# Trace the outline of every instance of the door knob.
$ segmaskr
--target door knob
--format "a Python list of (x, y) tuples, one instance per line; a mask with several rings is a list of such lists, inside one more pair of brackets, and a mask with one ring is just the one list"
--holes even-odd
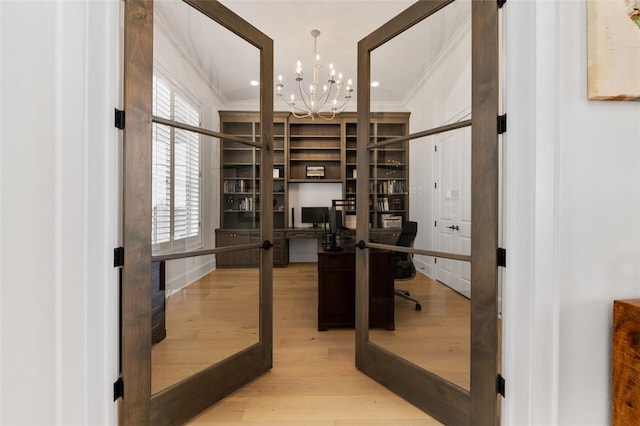
[(457, 230), (455, 231), (459, 230), (459, 226), (455, 225), (450, 226), (446, 227), (453, 230)]

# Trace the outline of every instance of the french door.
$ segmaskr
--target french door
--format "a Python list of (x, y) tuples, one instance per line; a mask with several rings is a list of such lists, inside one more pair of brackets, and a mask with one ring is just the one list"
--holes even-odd
[[(419, 1), (360, 41), (358, 47), (358, 170), (357, 233), (360, 249), (356, 254), (356, 364), (360, 370), (447, 425), (487, 425), (497, 423), (498, 342), (498, 166), (498, 5), (496, 1), (428, 0)], [(410, 220), (418, 222), (418, 234), (411, 252), (419, 274), (435, 272), (434, 261), (450, 260), (470, 264), (470, 299), (435, 281), (415, 280), (401, 282), (420, 301), (423, 309), (415, 312), (412, 305), (396, 301), (396, 330), (392, 332), (368, 328), (368, 250), (372, 248), (394, 250), (394, 246), (369, 241), (369, 228), (381, 225), (373, 223), (369, 213), (369, 177), (385, 171), (370, 162), (380, 148), (399, 149), (402, 144), (408, 144), (411, 165), (408, 188)], [(452, 139), (468, 146), (471, 157), (467, 172), (471, 196), (470, 255), (466, 247), (452, 247), (451, 252), (437, 251), (432, 227), (437, 226), (432, 203), (435, 190), (445, 191), (444, 203), (460, 196), (459, 188), (436, 188), (427, 167), (433, 163), (433, 142), (445, 143)], [(413, 92), (404, 94), (403, 102), (411, 112), (410, 134), (406, 137), (383, 140), (370, 133), (370, 114), (379, 110), (375, 90), (393, 90), (394, 78), (415, 81)], [(471, 118), (453, 119), (471, 108)], [(406, 165), (388, 164), (389, 173)], [(410, 67), (416, 62), (426, 64), (421, 70)], [(379, 88), (372, 88), (371, 81), (379, 81)], [(393, 73), (385, 74), (391, 62)]]
[[(124, 257), (121, 292), (121, 378), (124, 388), (119, 422), (131, 425), (158, 424), (180, 424), (272, 368), (272, 273), (273, 203), (261, 201), (272, 200), (273, 104), (273, 41), (217, 1), (179, 0), (124, 0), (124, 100), (125, 124), (123, 148), (123, 237)], [(218, 112), (226, 94), (238, 88), (224, 88), (224, 70), (208, 67), (214, 57), (225, 57), (225, 65), (230, 72), (252, 71), (252, 79), (259, 77), (260, 123), (253, 123), (253, 128), (233, 136), (218, 132)], [(252, 207), (237, 211), (239, 234), (259, 235), (259, 239), (240, 239), (217, 249), (213, 230), (220, 226), (220, 194), (223, 183), (235, 179), (252, 182), (252, 191), (241, 194)], [(226, 274), (215, 269), (216, 256), (224, 253), (256, 260), (260, 266)], [(243, 158), (236, 169), (220, 169), (220, 148), (231, 144)], [(165, 292), (152, 298), (152, 281), (155, 291)], [(164, 325), (155, 323), (164, 316)]]

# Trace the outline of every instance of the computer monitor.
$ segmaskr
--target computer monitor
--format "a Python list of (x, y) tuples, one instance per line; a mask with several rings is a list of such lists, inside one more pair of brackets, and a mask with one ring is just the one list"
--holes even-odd
[(323, 224), (329, 221), (329, 207), (301, 207), (301, 222), (307, 224), (311, 224), (315, 227), (318, 227), (318, 224)]

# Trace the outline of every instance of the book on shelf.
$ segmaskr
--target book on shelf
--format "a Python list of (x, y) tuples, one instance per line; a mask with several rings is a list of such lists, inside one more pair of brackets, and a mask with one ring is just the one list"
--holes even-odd
[(387, 196), (383, 196), (383, 197), (378, 198), (378, 210), (383, 211), (388, 211), (389, 209), (389, 199)]

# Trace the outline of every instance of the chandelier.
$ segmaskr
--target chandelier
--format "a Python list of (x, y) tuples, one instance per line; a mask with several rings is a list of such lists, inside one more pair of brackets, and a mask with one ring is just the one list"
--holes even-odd
[(307, 89), (304, 85), (303, 73), (300, 60), (297, 61), (296, 72), (296, 80), (298, 84), (300, 102), (297, 102), (295, 95), (291, 94), (289, 100), (283, 97), (284, 84), (282, 75), (279, 75), (276, 87), (276, 96), (281, 98), (291, 109), (294, 116), (300, 118), (310, 117), (314, 119), (318, 117), (328, 120), (334, 119), (335, 115), (345, 110), (350, 100), (353, 91), (351, 78), (347, 82), (345, 86), (341, 72), (337, 74), (333, 64), (329, 64), (326, 83), (320, 87), (319, 79), (320, 69), (320, 57), (317, 51), (317, 39), (320, 34), (320, 30), (312, 30), (310, 34), (314, 37), (313, 68), (313, 80)]

